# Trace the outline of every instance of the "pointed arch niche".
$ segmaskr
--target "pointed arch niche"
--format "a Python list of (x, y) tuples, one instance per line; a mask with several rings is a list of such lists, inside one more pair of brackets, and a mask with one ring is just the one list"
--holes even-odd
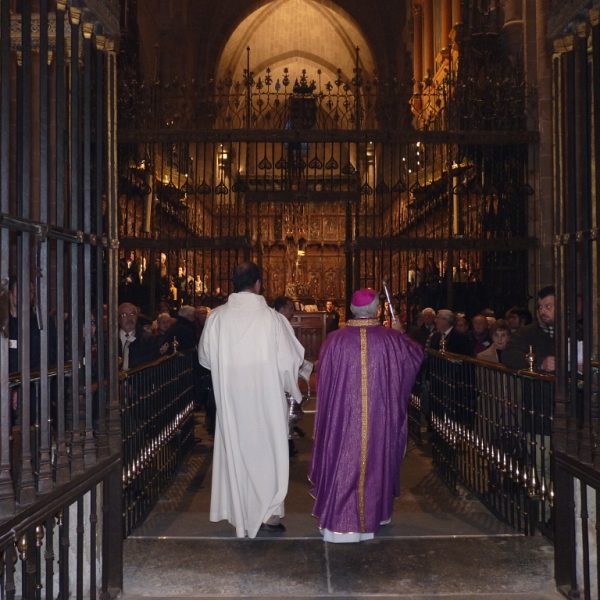
[(341, 69), (343, 82), (351, 82), (356, 64), (356, 47), (360, 48), (359, 61), (364, 81), (373, 80), (377, 72), (372, 50), (359, 26), (347, 12), (331, 2), (314, 0), (274, 0), (258, 8), (241, 21), (228, 40), (221, 54), (215, 79), (223, 81), (229, 78), (234, 81), (240, 81), (248, 60), (247, 50), (249, 46), (250, 71), (254, 73), (254, 79), (264, 78), (267, 68), (271, 67), (271, 75), (274, 81), (282, 77), (282, 69), (288, 66), (291, 82), (300, 77), (302, 69), (306, 69), (306, 77), (319, 83), (318, 69), (322, 71), (320, 78), (321, 84), (338, 79), (337, 69)]

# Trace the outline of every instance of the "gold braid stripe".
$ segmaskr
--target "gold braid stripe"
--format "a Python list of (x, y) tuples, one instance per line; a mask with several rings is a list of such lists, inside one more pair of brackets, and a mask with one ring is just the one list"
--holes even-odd
[(368, 372), (367, 349), (367, 332), (366, 328), (360, 328), (361, 352), (361, 381), (362, 403), (362, 421), (361, 444), (361, 467), (359, 485), (359, 505), (361, 532), (365, 532), (365, 504), (364, 493), (366, 473), (367, 457), (368, 425)]
[(373, 318), (367, 318), (363, 319), (351, 319), (346, 322), (346, 326), (354, 326), (363, 327), (377, 325), (381, 325), (380, 320)]

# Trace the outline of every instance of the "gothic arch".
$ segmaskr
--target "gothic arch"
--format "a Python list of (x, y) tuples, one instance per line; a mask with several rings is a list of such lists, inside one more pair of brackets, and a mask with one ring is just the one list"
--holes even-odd
[[(239, 19), (224, 40), (215, 71), (215, 80), (230, 78), (238, 81), (247, 63), (246, 47), (250, 47), (250, 68), (255, 77), (264, 76), (265, 67), (285, 66), (285, 60), (301, 57), (308, 59), (307, 67), (314, 67), (314, 73), (308, 72), (308, 78), (316, 78), (317, 69), (323, 70), (323, 82), (337, 78), (337, 69), (342, 68), (342, 80), (349, 81), (352, 77), (356, 59), (356, 46), (360, 48), (360, 65), (365, 79), (373, 79), (377, 71), (376, 61), (370, 44), (358, 23), (342, 8), (326, 0), (273, 0), (262, 4)], [(296, 77), (296, 73), (291, 73), (290, 77)]]

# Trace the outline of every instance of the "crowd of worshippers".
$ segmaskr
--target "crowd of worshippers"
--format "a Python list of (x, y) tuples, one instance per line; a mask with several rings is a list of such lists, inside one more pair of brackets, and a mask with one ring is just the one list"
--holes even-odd
[(217, 306), (226, 301), (227, 295), (222, 292), (220, 287), (216, 287), (213, 291), (209, 291), (207, 275), (198, 273), (194, 275), (189, 273), (185, 265), (178, 264), (176, 269), (169, 269), (167, 262), (167, 257), (166, 253), (161, 253), (159, 262), (155, 268), (153, 290), (151, 286), (152, 278), (148, 269), (146, 258), (137, 256), (134, 251), (129, 251), (125, 257), (119, 261), (119, 278), (118, 299), (120, 303), (128, 302), (137, 306), (145, 313), (149, 312), (151, 299), (157, 303), (161, 301), (167, 301), (172, 309), (186, 305), (204, 305)]
[[(119, 338), (119, 356), (123, 360), (123, 348), (128, 340), (127, 362), (121, 362), (121, 369), (124, 370), (145, 364), (177, 350), (182, 351), (195, 348), (199, 339), (210, 308), (203, 306), (183, 306), (175, 313), (169, 301), (160, 301), (155, 320), (143, 314), (133, 303), (125, 302), (118, 306)], [(18, 278), (13, 274), (9, 279), (8, 307), (9, 345), (9, 374), (21, 372), (19, 361), (19, 321)], [(38, 371), (41, 363), (41, 336), (42, 326), (36, 300), (34, 283), (30, 282), (29, 313), (28, 315), (30, 338), (27, 346), (30, 371)], [(47, 358), (49, 367), (55, 365), (57, 358), (57, 313), (51, 312), (46, 319), (48, 346)], [(96, 314), (92, 311), (89, 318), (92, 355), (91, 364), (95, 367), (98, 350), (97, 343), (98, 326)], [(64, 356), (67, 361), (71, 358), (70, 344), (71, 336), (69, 332), (70, 324), (69, 314), (64, 312)], [(106, 312), (99, 321), (106, 334)], [(84, 319), (82, 325), (82, 339), (86, 336)]]
[(184, 305), (173, 315), (169, 301), (161, 301), (158, 305), (157, 315), (155, 321), (140, 312), (137, 306), (129, 302), (121, 303), (118, 308), (120, 370), (126, 370), (140, 366), (177, 351), (181, 352), (194, 349), (199, 341), (207, 317), (210, 313), (210, 308), (205, 306), (196, 306)]
[(550, 373), (555, 371), (554, 325), (555, 321), (555, 287), (549, 286), (541, 289), (537, 295), (535, 320), (528, 308), (514, 307), (508, 310), (502, 318), (497, 318), (493, 310), (487, 309), (476, 315), (470, 321), (461, 313), (455, 313), (446, 309), (436, 311), (431, 308), (425, 308), (419, 313), (416, 325), (408, 330), (408, 334), (425, 349), (429, 348), (439, 351), (443, 345), (446, 352), (474, 357), (478, 359), (501, 364), (512, 369), (523, 369), (529, 366), (526, 357), (531, 347), (535, 356), (534, 368), (539, 371)]

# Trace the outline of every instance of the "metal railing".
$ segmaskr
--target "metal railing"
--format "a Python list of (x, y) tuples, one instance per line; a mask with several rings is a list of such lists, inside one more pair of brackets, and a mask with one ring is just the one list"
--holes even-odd
[(120, 456), (114, 455), (102, 461), (88, 472), (72, 478), (68, 485), (45, 496), (44, 500), (18, 512), (0, 525), (0, 581), (1, 597), (10, 600), (17, 598), (51, 598), (66, 599), (72, 597), (95, 599), (106, 592), (106, 597), (113, 597), (122, 586), (122, 542), (119, 536), (114, 536), (114, 526), (118, 528), (121, 521), (120, 511), (110, 511), (108, 504), (118, 480)]
[(123, 470), (123, 508), (125, 535), (129, 533), (143, 521), (175, 475), (185, 456), (192, 448), (194, 441), (194, 403), (199, 366), (196, 351), (189, 351), (160, 359), (156, 362), (122, 373), (119, 383), (123, 438), (122, 466)]
[(122, 587), (122, 541), (112, 533), (122, 527), (120, 496), (121, 454), (113, 441), (121, 437), (114, 433), (111, 448), (108, 429), (114, 429), (106, 418), (106, 382), (74, 388), (73, 363), (67, 362), (59, 368), (48, 368), (45, 376), (33, 370), (25, 383), (20, 372), (12, 374), (8, 382), (10, 420), (1, 426), (8, 441), (2, 460), (8, 465), (9, 478), (3, 482), (19, 501), (11, 507), (8, 502), (4, 502), (0, 525), (0, 586), (2, 598), (67, 598), (74, 594), (94, 598), (103, 593), (113, 594)]
[(538, 529), (552, 539), (553, 490), (551, 433), (553, 416), (552, 412), (555, 377), (526, 371), (513, 371), (499, 365), (461, 356), (428, 350), (426, 360), (413, 389), (409, 414), (409, 427), (412, 435), (420, 442), (422, 413), (427, 417), (434, 464), (448, 485), (454, 489), (460, 484), (476, 495), (499, 518), (527, 535), (531, 535)]

